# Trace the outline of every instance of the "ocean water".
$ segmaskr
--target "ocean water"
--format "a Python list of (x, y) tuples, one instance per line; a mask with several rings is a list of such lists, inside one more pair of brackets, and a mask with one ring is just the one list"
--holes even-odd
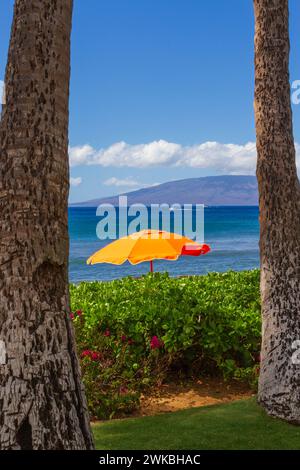
[[(229, 270), (245, 270), (259, 267), (259, 255), (258, 242), (259, 236), (258, 207), (233, 206), (228, 207), (205, 207), (205, 242), (211, 245), (211, 251), (208, 255), (197, 257), (180, 257), (178, 261), (156, 260), (154, 264), (154, 271), (168, 271), (171, 276), (203, 274), (213, 271), (223, 272)], [(129, 275), (138, 276), (149, 272), (149, 263), (143, 263), (133, 266), (128, 262), (120, 266), (105, 264), (89, 266), (85, 263), (89, 256), (110, 242), (97, 239), (96, 227), (100, 219), (96, 215), (96, 208), (69, 207), (70, 258), (70, 263), (69, 267), (70, 281), (75, 283), (85, 280), (110, 280), (124, 277)]]

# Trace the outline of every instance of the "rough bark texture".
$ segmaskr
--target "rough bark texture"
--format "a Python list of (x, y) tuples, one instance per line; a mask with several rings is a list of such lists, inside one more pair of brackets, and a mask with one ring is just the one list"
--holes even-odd
[(300, 365), (293, 362), (294, 342), (300, 339), (300, 189), (297, 175), (292, 124), (289, 77), (289, 51), (288, 0), (254, 0), (256, 23), (255, 50), (255, 107), (258, 159), (257, 170), (260, 198), (261, 295), (262, 299), (263, 335), (258, 399), (269, 414), (300, 425)]
[(69, 316), (68, 281), (68, 243), (67, 204), (69, 185), (68, 155), (68, 112), (70, 61), (70, 40), (72, 9), (72, 0), (16, 0), (6, 75), (6, 105), (3, 111), (0, 127), (0, 337), (2, 348), (0, 371), (0, 449), (93, 449), (85, 396), (81, 383), (79, 365), (76, 355), (73, 331)]

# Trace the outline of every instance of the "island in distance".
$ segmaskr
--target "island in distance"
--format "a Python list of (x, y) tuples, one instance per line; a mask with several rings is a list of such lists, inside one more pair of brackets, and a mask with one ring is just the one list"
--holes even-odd
[[(138, 203), (148, 205), (165, 203), (171, 205), (175, 203), (180, 204), (203, 204), (207, 206), (224, 206), (228, 205), (237, 206), (258, 206), (258, 188), (256, 176), (238, 175), (226, 175), (224, 176), (212, 176), (193, 178), (173, 181), (121, 194), (128, 196), (128, 205)], [(114, 205), (118, 205), (119, 194), (115, 196), (107, 197), (71, 204), (72, 207), (96, 207), (102, 204), (106, 203)]]

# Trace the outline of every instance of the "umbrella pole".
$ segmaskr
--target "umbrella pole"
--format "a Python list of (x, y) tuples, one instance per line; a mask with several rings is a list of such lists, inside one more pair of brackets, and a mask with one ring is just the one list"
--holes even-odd
[(150, 263), (150, 272), (153, 273), (153, 260), (151, 260)]

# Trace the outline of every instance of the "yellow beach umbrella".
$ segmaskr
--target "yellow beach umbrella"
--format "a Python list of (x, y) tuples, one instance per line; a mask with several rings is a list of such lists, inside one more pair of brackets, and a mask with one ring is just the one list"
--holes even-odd
[(133, 265), (150, 260), (150, 270), (153, 271), (153, 260), (158, 259), (177, 260), (180, 255), (188, 255), (197, 256), (208, 253), (211, 248), (207, 245), (197, 243), (186, 237), (181, 236), (177, 234), (156, 230), (144, 230), (117, 240), (104, 247), (93, 255), (87, 260), (87, 264), (92, 265), (100, 263), (108, 263), (117, 265), (121, 265), (127, 260)]

